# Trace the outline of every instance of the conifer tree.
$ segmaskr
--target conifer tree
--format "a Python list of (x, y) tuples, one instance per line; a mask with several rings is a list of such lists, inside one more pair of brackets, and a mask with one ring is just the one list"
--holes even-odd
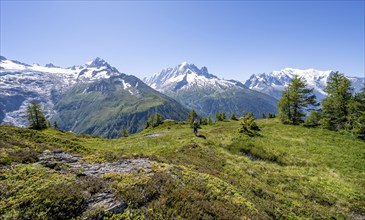
[(210, 115), (208, 115), (207, 121), (208, 125), (212, 125), (213, 123), (213, 122)]
[(129, 135), (127, 130), (123, 125), (121, 133), (122, 137), (128, 137)]
[(352, 132), (358, 137), (365, 140), (365, 84), (363, 88), (358, 94), (356, 94), (353, 100), (350, 104), (349, 109), (350, 113), (348, 119), (349, 123), (348, 123), (351, 128), (352, 128)]
[(282, 96), (278, 104), (280, 118), (283, 123), (288, 123), (292, 124), (297, 125), (303, 122), (303, 118), (305, 115), (305, 110), (312, 110), (312, 106), (318, 106), (315, 95), (313, 93), (313, 89), (306, 88), (306, 83), (297, 76), (292, 79), (292, 80), (288, 87), (282, 92)]
[(207, 118), (203, 117), (201, 117), (199, 123), (201, 125), (207, 125), (208, 123)]
[(28, 103), (27, 112), (27, 116), (29, 123), (29, 127), (32, 129), (41, 130), (47, 128), (47, 121), (42, 111), (41, 110), (41, 105), (40, 105), (34, 101), (32, 101), (29, 105)]
[(221, 112), (221, 120), (224, 121), (227, 119), (225, 112)]
[(162, 118), (162, 116), (158, 113), (156, 113), (156, 118), (155, 127), (163, 123)]
[(352, 93), (351, 82), (342, 74), (337, 71), (330, 77), (327, 83), (326, 90), (327, 94), (328, 94), (326, 98), (322, 100), (323, 116), (321, 123), (324, 127), (329, 129), (334, 130), (344, 129), (348, 122), (348, 118), (350, 110), (349, 108), (351, 104), (352, 98)]
[(234, 120), (237, 121), (238, 120), (234, 113), (232, 113), (230, 117), (230, 120)]
[(262, 113), (262, 118), (265, 119), (266, 117), (265, 113)]
[(255, 121), (254, 115), (250, 112), (248, 113), (247, 113), (241, 121), (241, 127), (239, 128), (239, 132), (242, 133), (244, 133), (250, 136), (254, 136), (258, 134), (258, 133), (256, 132), (260, 130)]
[(195, 110), (196, 109), (192, 109), (189, 114), (188, 119), (188, 123), (192, 126), (194, 122), (197, 118), (198, 115), (197, 114)]
[(163, 123), (162, 118), (162, 116), (158, 113), (151, 115), (150, 116), (147, 121), (144, 128), (147, 129), (149, 127), (156, 127)]
[(216, 114), (216, 121), (222, 121), (221, 115), (218, 111)]
[(316, 111), (312, 111), (305, 120), (303, 126), (310, 127), (316, 127), (320, 125), (320, 122), (321, 116), (320, 112)]
[(54, 129), (58, 129), (58, 126), (57, 121), (54, 121), (53, 125)]

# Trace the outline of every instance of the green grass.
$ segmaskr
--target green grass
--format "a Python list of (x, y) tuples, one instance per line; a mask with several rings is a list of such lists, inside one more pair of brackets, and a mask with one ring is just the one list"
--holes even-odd
[[(33, 188), (40, 188), (41, 184), (28, 186), (22, 183), (22, 178), (18, 178), (13, 170), (22, 169), (26, 166), (42, 174), (42, 184), (53, 183), (57, 177), (76, 187), (85, 187), (75, 182), (75, 176), (69, 174), (60, 178), (57, 172), (31, 164), (38, 154), (47, 149), (52, 150), (58, 148), (85, 156), (83, 160), (87, 162), (114, 161), (127, 158), (140, 157), (147, 157), (155, 161), (153, 165), (154, 175), (148, 175), (143, 172), (127, 174), (105, 174), (100, 181), (108, 183), (118, 197), (128, 202), (129, 206), (123, 214), (115, 215), (114, 218), (130, 218), (169, 219), (173, 218), (192, 219), (312, 219), (363, 219), (365, 214), (365, 143), (349, 134), (339, 133), (318, 128), (307, 128), (300, 126), (283, 125), (277, 119), (263, 119), (257, 121), (260, 128), (259, 136), (251, 137), (238, 133), (239, 121), (222, 122), (209, 126), (203, 126), (199, 131), (199, 137), (194, 136), (192, 130), (188, 124), (167, 121), (157, 128), (149, 129), (125, 138), (111, 140), (57, 131), (50, 129), (41, 132), (0, 125), (0, 162), (5, 168), (0, 171), (1, 188), (0, 195), (0, 214), (7, 217), (18, 214), (22, 198), (31, 197), (30, 201), (37, 201), (37, 195), (31, 192)], [(39, 174), (32, 174), (27, 177), (39, 181)], [(33, 152), (31, 159), (26, 157), (27, 152)], [(160, 136), (148, 137), (147, 134), (159, 134)], [(81, 197), (76, 197), (76, 201), (83, 201)], [(251, 160), (247, 154), (256, 159)], [(24, 186), (18, 190), (17, 185)], [(29, 213), (34, 209), (28, 207)], [(77, 208), (73, 207), (71, 215)]]

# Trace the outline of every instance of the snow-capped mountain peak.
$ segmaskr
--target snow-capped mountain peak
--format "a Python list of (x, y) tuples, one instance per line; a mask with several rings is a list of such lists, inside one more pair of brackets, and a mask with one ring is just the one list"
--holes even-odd
[[(64, 68), (56, 66), (52, 64), (48, 64), (44, 66), (37, 64), (30, 65), (14, 60), (7, 59), (1, 55), (0, 60), (0, 101), (6, 96), (6, 100), (11, 100), (12, 104), (7, 106), (0, 102), (0, 118), (0, 122), (10, 124), (18, 125), (18, 126), (26, 124), (25, 110), (30, 101), (36, 99), (40, 101), (44, 107), (44, 110), (47, 116), (54, 115), (53, 109), (54, 105), (54, 100), (61, 94), (67, 91), (71, 88), (83, 84), (91, 84), (101, 79), (108, 79), (115, 76), (124, 78), (124, 74), (119, 73), (117, 69), (111, 66), (104, 59), (97, 58), (88, 64), (84, 65), (75, 66), (71, 68)], [(123, 89), (134, 95), (138, 95), (138, 89), (132, 87), (128, 81), (119, 82)]]
[[(295, 76), (297, 76), (304, 80), (309, 88), (313, 88), (315, 94), (319, 100), (323, 99), (326, 95), (325, 88), (327, 84), (328, 79), (335, 72), (331, 70), (324, 71), (313, 69), (314, 68), (304, 70), (291, 68), (287, 68), (277, 71), (273, 71), (270, 73), (253, 74), (244, 84), (251, 89), (265, 93), (274, 97), (280, 99), (281, 95), (281, 91), (283, 91), (285, 87), (289, 85), (289, 84)], [(364, 79), (353, 77), (348, 77), (353, 84), (355, 91), (359, 91), (359, 86)]]
[(100, 68), (101, 67), (110, 67), (110, 65), (104, 60), (102, 58), (96, 57), (95, 59), (87, 63), (87, 66), (90, 67)]
[(144, 82), (153, 88), (161, 92), (171, 91), (174, 92), (184, 90), (201, 88), (206, 89), (222, 89), (237, 86), (244, 86), (234, 81), (220, 79), (216, 76), (209, 73), (207, 67), (203, 67), (199, 68), (195, 65), (187, 62), (183, 62), (173, 68), (167, 68), (158, 73), (153, 74), (152, 77), (144, 79)]

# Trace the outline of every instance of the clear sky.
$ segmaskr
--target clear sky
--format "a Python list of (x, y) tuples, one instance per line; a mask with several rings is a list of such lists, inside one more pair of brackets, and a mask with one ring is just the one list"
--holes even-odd
[(199, 67), (207, 66), (210, 73), (226, 79), (247, 80), (251, 74), (278, 70), (288, 67), (303, 69), (312, 68), (323, 70), (337, 70), (352, 76), (364, 76), (365, 71), (364, 20), (364, 0), (356, 1), (193, 1), (76, 1), (13, 1), (1, 0), (1, 25), (0, 54), (8, 58), (31, 64), (36, 63), (43, 65), (50, 63), (64, 67), (83, 64), (97, 57), (101, 57), (122, 72), (142, 78), (168, 67), (173, 67), (184, 61), (195, 64)]

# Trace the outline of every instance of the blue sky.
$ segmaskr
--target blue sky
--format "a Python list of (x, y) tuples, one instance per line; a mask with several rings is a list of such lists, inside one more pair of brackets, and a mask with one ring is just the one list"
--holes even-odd
[(251, 74), (278, 70), (288, 67), (303, 69), (312, 68), (323, 70), (336, 70), (354, 76), (364, 76), (365, 70), (364, 21), (365, 1), (209, 1), (176, 1), (171, 2), (163, 1), (10, 1), (1, 0), (1, 23), (0, 55), (27, 63), (37, 63), (44, 65), (51, 62), (57, 65), (65, 67), (82, 64), (96, 57), (101, 57), (122, 72), (143, 78), (168, 67), (172, 67), (184, 61), (195, 64), (199, 67), (207, 66), (210, 73), (226, 79), (247, 80)]

